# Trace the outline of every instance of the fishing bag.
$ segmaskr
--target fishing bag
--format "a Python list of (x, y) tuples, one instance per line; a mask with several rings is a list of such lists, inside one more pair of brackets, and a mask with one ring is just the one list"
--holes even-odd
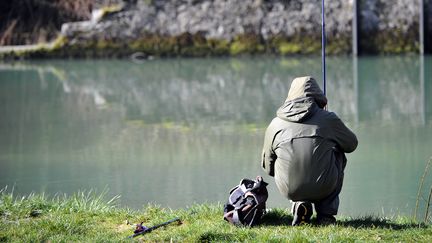
[(266, 201), (268, 197), (268, 192), (266, 187), (269, 183), (264, 182), (261, 176), (257, 176), (256, 180), (246, 179), (246, 178), (241, 180), (239, 185), (231, 189), (229, 197), (227, 202), (224, 206), (224, 219), (230, 223), (239, 226), (253, 226), (258, 223), (265, 212), (266, 208)]

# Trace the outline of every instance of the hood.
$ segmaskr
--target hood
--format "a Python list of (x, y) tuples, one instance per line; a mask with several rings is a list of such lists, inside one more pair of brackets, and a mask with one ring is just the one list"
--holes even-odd
[(325, 107), (327, 100), (319, 86), (314, 78), (309, 76), (301, 77), (294, 79), (289, 90), (287, 98), (282, 106), (277, 110), (277, 116), (282, 119), (293, 122), (301, 122), (307, 119), (311, 114), (315, 113), (316, 109)]

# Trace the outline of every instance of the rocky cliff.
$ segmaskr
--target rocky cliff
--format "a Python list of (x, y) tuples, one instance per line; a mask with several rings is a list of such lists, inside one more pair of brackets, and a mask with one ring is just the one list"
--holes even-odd
[[(321, 9), (319, 1), (313, 0), (300, 1), (260, 0), (218, 0), (214, 1), (202, 0), (155, 0), (123, 3), (122, 7), (108, 14), (102, 18), (94, 18), (88, 22), (71, 23), (63, 24), (62, 33), (71, 44), (82, 43), (98, 46), (116, 45), (125, 40), (129, 43), (128, 48), (152, 55), (201, 55), (210, 54), (273, 53), (279, 54), (312, 53), (319, 51), (321, 34)], [(327, 30), (329, 41), (329, 51), (333, 53), (346, 53), (350, 51), (352, 7), (352, 2), (339, 0), (327, 2)]]
[[(61, 34), (54, 51), (47, 55), (62, 56), (125, 56), (138, 53), (138, 57), (159, 56), (188, 56), (229, 55), (267, 53), (280, 55), (293, 54), (308, 54), (319, 53), (321, 48), (321, 1), (314, 0), (147, 0), (95, 0), (94, 7), (90, 19), (86, 21), (66, 23), (62, 25)], [(359, 48), (362, 53), (396, 53), (417, 52), (419, 48), (419, 18), (420, 8), (419, 1), (398, 0), (389, 2), (384, 0), (357, 0), (359, 36)], [(349, 54), (352, 49), (353, 0), (326, 0), (326, 18), (327, 52), (331, 54)], [(424, 0), (425, 5), (426, 44), (432, 39), (432, 1)]]

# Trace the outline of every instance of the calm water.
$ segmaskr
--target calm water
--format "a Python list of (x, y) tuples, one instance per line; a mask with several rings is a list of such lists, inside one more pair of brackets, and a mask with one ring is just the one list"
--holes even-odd
[[(71, 194), (80, 190), (109, 190), (108, 197), (121, 194), (120, 205), (135, 208), (151, 203), (173, 208), (187, 207), (193, 203), (225, 201), (229, 189), (243, 178), (263, 174), (259, 162), (264, 130), (285, 98), (292, 79), (297, 76), (312, 75), (320, 79), (321, 65), (319, 57), (297, 58), (196, 59), (155, 60), (137, 63), (126, 60), (70, 61), (46, 61), (0, 64), (0, 187), (14, 188), (14, 193), (20, 195), (32, 192), (61, 193)], [(345, 182), (341, 198), (340, 215), (380, 215), (411, 214), (414, 208), (418, 185), (426, 163), (432, 155), (432, 57), (367, 57), (356, 59), (341, 57), (328, 59), (328, 85), (329, 109), (337, 113), (359, 137), (359, 148), (349, 156)], [(278, 194), (273, 179), (265, 176), (270, 183), (269, 207), (289, 206), (288, 201)], [(427, 187), (432, 183), (432, 178), (428, 176)]]

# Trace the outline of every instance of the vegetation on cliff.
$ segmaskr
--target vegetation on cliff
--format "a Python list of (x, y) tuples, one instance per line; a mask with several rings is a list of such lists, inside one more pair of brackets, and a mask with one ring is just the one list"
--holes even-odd
[[(0, 53), (0, 58), (5, 59), (38, 58), (52, 58), (56, 57), (65, 58), (71, 57), (76, 58), (119, 58), (132, 56), (137, 58), (170, 57), (180, 56), (187, 57), (226, 56), (253, 55), (265, 54), (285, 56), (283, 55), (319, 54), (321, 50), (321, 43), (319, 37), (301, 37), (291, 38), (280, 36), (276, 36), (267, 41), (262, 40), (259, 36), (250, 34), (240, 35), (231, 40), (209, 39), (204, 38), (200, 33), (194, 35), (186, 33), (178, 36), (163, 36), (152, 34), (133, 40), (96, 40), (84, 41), (80, 43), (71, 43), (67, 38), (60, 36), (52, 43), (48, 45), (44, 44), (39, 45), (39, 48), (28, 50), (12, 50)], [(327, 54), (348, 54), (350, 50), (349, 38), (344, 38), (328, 44), (327, 49)]]
[(60, 30), (61, 25), (66, 22), (83, 20), (89, 18), (93, 0), (52, 0), (48, 1), (32, 0), (14, 0), (12, 1), (3, 1), (0, 5), (0, 45), (20, 45), (31, 44), (50, 41), (56, 38)]

